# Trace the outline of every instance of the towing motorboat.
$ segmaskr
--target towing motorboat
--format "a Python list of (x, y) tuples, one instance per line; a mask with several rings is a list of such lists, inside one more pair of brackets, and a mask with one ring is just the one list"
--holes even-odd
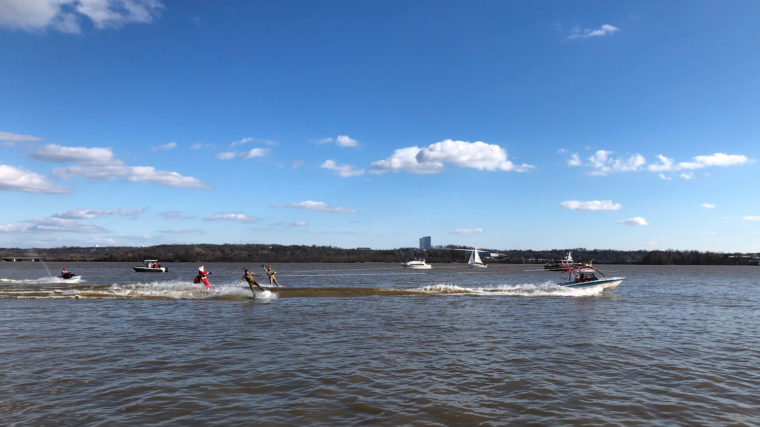
[[(560, 283), (561, 286), (578, 289), (595, 289), (601, 292), (612, 289), (621, 284), (625, 277), (607, 277), (600, 271), (589, 263), (575, 266), (569, 272), (569, 281)], [(596, 273), (603, 277), (600, 278)]]
[(151, 259), (149, 260), (144, 260), (143, 266), (137, 266), (133, 268), (135, 272), (168, 272), (168, 268), (160, 265), (158, 261), (159, 260)]

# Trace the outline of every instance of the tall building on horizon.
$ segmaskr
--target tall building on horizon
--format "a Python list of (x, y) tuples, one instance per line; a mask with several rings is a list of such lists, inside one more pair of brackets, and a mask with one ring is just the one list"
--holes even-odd
[(419, 248), (422, 250), (426, 249), (430, 249), (432, 247), (431, 242), (431, 237), (429, 236), (424, 236), (419, 239)]

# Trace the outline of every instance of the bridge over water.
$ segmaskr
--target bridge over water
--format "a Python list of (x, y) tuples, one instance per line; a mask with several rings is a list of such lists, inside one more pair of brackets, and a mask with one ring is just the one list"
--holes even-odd
[(3, 261), (10, 262), (39, 262), (43, 260), (39, 257), (25, 256), (8, 256), (6, 257), (2, 257)]

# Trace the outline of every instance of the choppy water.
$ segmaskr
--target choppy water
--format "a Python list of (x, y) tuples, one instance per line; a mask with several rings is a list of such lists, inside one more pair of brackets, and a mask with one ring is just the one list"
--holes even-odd
[[(40, 263), (0, 263), (0, 424), (287, 424), (588, 424), (757, 424), (760, 419), (760, 279), (759, 267), (679, 267), (601, 266), (607, 274), (628, 277), (620, 287), (601, 295), (558, 287), (563, 275), (512, 265), (473, 271), (464, 266), (436, 265), (431, 271), (410, 271), (390, 264), (275, 264), (282, 287), (267, 298), (252, 299), (248, 287), (238, 283), (244, 263), (206, 264), (213, 285), (209, 293), (192, 283), (197, 264), (168, 264), (169, 274), (131, 273), (131, 263), (69, 263), (65, 266), (83, 276), (78, 284), (51, 278)], [(64, 264), (46, 264), (54, 275)]]

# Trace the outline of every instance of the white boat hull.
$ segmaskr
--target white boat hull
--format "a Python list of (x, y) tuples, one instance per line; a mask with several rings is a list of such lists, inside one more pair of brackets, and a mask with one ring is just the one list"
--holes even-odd
[(609, 290), (614, 288), (621, 284), (625, 277), (611, 277), (613, 278), (608, 278), (589, 281), (583, 282), (569, 282), (560, 284), (560, 285), (576, 289), (592, 289), (597, 290), (601, 292)]
[(169, 271), (168, 270), (168, 268), (164, 267), (152, 268), (154, 267), (133, 267), (134, 271), (137, 272), (156, 272), (160, 273)]
[(421, 261), (410, 261), (402, 264), (403, 267), (409, 269), (417, 269), (422, 270), (431, 269), (432, 265), (425, 263), (427, 262)]
[(422, 270), (431, 269), (432, 267), (432, 266), (428, 264), (426, 265), (416, 265), (410, 266), (404, 265), (405, 268), (409, 269), (413, 269)]

